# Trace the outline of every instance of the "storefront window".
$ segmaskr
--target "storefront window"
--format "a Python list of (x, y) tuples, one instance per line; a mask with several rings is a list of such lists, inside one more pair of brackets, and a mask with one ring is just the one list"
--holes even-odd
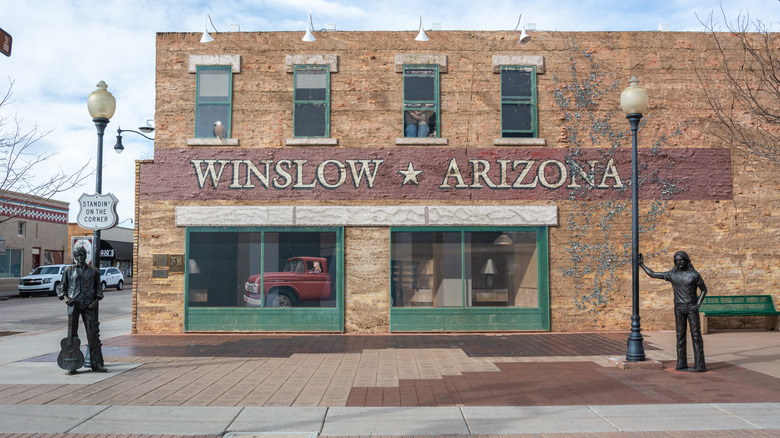
[(465, 231), (396, 231), (392, 233), (392, 298), (394, 307), (516, 307), (539, 308), (537, 248), (537, 233), (533, 231)]
[(193, 307), (240, 307), (257, 308), (336, 307), (336, 259), (338, 243), (336, 231), (289, 231), (281, 232), (259, 231), (255, 232), (209, 231), (189, 232), (188, 269), (188, 306)]
[(5, 253), (0, 255), (0, 278), (4, 278), (21, 277), (22, 251), (21, 249), (6, 249)]

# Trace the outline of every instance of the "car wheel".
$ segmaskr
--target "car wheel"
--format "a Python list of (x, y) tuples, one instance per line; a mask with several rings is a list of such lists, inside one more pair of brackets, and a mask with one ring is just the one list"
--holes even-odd
[(121, 279), (117, 284), (117, 290), (119, 291), (123, 290), (123, 282)]
[(274, 300), (271, 307), (280, 307), (287, 308), (292, 307), (296, 304), (297, 300), (295, 296), (292, 292), (284, 290), (286, 291), (280, 291), (278, 295)]
[(107, 287), (106, 282), (102, 282), (101, 284), (101, 288), (104, 293)]

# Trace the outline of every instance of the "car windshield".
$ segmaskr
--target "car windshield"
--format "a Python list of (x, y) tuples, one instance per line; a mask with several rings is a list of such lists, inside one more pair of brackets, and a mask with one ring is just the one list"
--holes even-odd
[(284, 268), (283, 272), (304, 272), (304, 262), (301, 260), (292, 260), (287, 262), (286, 266)]
[(59, 267), (53, 266), (43, 266), (35, 269), (31, 274), (32, 275), (48, 275), (57, 274), (59, 271)]

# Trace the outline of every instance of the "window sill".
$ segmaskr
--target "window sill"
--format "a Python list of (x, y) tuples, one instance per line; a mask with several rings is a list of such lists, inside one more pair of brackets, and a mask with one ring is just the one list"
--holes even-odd
[(288, 146), (334, 146), (338, 145), (338, 138), (287, 138), (285, 144)]
[(494, 145), (499, 146), (545, 146), (547, 141), (543, 138), (498, 138), (494, 140)]
[(221, 140), (216, 138), (191, 138), (186, 141), (187, 146), (239, 146), (239, 139), (235, 138), (229, 138)]
[(401, 137), (396, 139), (396, 145), (448, 145), (448, 138), (424, 137), (418, 138), (416, 137)]

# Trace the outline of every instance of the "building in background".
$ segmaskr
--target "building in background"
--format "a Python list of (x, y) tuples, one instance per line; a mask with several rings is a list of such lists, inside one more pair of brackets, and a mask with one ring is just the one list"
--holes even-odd
[[(710, 34), (691, 32), (534, 32), (530, 44), (518, 45), (518, 31), (435, 31), (427, 42), (414, 41), (414, 32), (318, 32), (314, 42), (301, 42), (302, 32), (233, 32), (217, 34), (213, 43), (199, 43), (200, 33), (158, 33), (154, 159), (136, 162), (137, 250), (133, 326), (136, 333), (173, 333), (215, 331), (311, 331), (352, 333), (555, 330), (628, 330), (631, 316), (630, 213), (631, 140), (628, 122), (620, 108), (620, 93), (637, 75), (651, 99), (639, 133), (641, 250), (654, 268), (671, 267), (674, 251), (686, 250), (712, 290), (728, 294), (780, 293), (777, 172), (770, 162), (736, 152), (711, 132), (718, 127), (695, 71), (706, 72), (709, 83), (718, 83), (714, 42)], [(645, 329), (673, 329), (672, 296), (667, 286), (641, 278), (641, 316)]]
[(28, 274), (38, 266), (64, 263), (68, 249), (68, 225), (69, 203), (30, 196), (19, 193), (5, 191), (0, 194), (0, 287), (4, 290), (16, 290), (19, 278)]
[[(115, 227), (101, 231), (100, 267), (117, 267), (123, 274), (127, 278), (131, 278), (133, 273), (133, 229), (116, 226)], [(91, 259), (92, 249), (92, 240), (94, 231), (80, 227), (77, 223), (68, 223), (68, 229), (69, 255), (66, 263), (72, 263), (72, 250), (77, 246), (85, 246), (87, 249), (87, 253)]]

